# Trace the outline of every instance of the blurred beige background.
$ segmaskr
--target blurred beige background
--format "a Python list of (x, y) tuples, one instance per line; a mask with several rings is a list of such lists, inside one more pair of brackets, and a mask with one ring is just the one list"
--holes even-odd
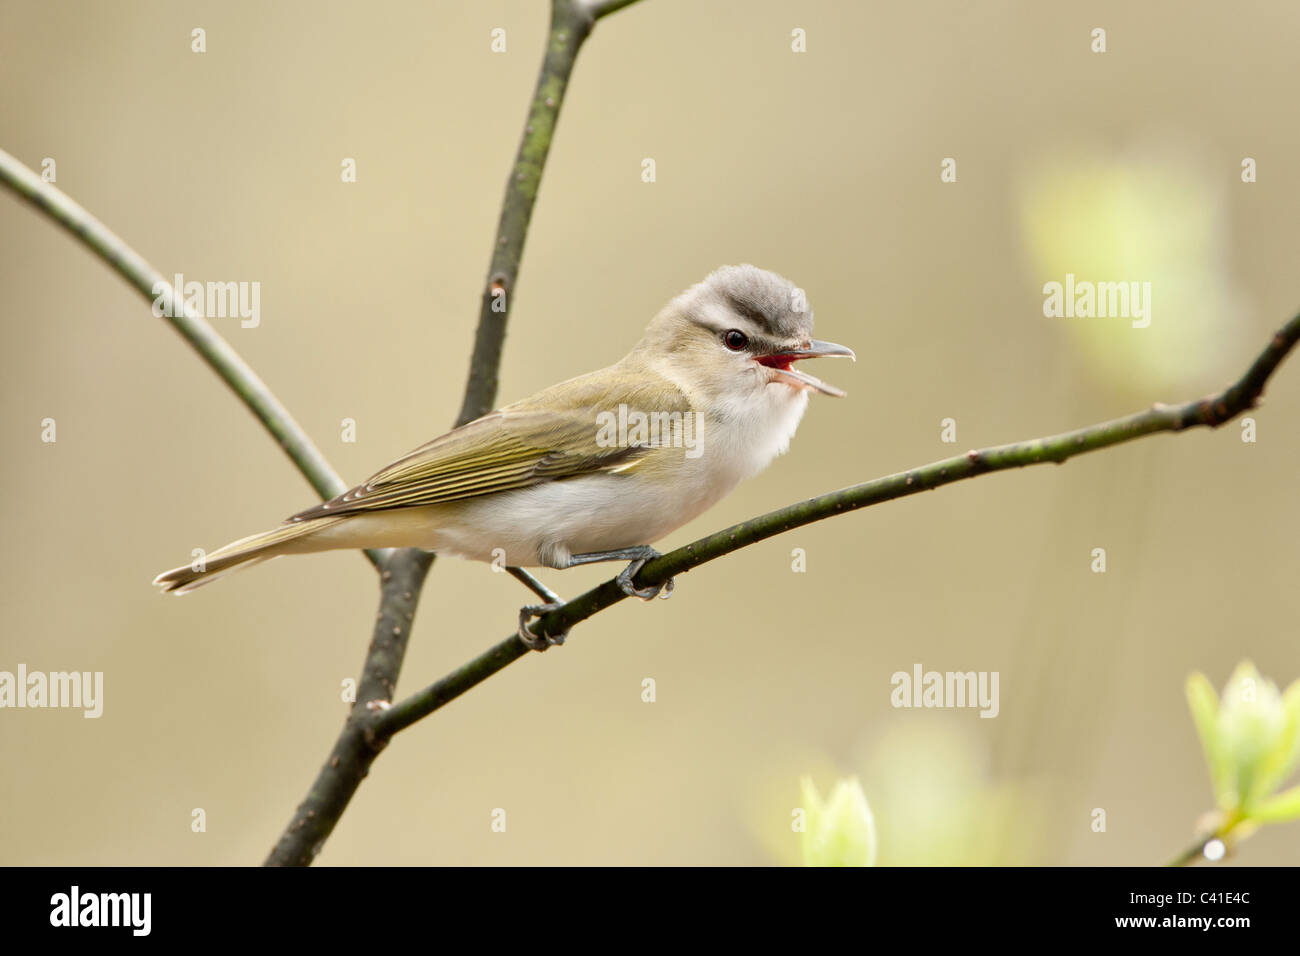
[[(661, 303), (720, 264), (747, 261), (784, 273), (809, 292), (821, 336), (855, 346), (860, 361), (822, 367), (850, 398), (815, 399), (789, 455), (661, 545), (672, 546), (803, 497), (977, 447), (1059, 431), (1216, 389), (1238, 375), (1299, 302), (1294, 51), (1300, 8), (1281, 3), (809, 3), (646, 0), (600, 23), (578, 62), (530, 232), (502, 373), (502, 402), (619, 358)], [(1054, 467), (995, 475), (797, 530), (681, 577), (672, 601), (622, 604), (575, 631), (565, 649), (526, 658), (394, 741), (321, 854), (320, 863), (769, 863), (798, 857), (789, 822), (803, 772), (827, 789), (838, 775), (859, 775), (879, 821), (883, 862), (1160, 863), (1186, 846), (1212, 795), (1182, 690), (1193, 669), (1220, 685), (1244, 656), (1282, 685), (1298, 677), (1300, 360), (1292, 358), (1271, 384), (1253, 445), (1237, 427), (1153, 438)], [(501, 194), (541, 58), (546, 3), (0, 3), (0, 7), (0, 145), (34, 167), (54, 157), (58, 183), (169, 276), (261, 282), (261, 326), (214, 320), (351, 482), (448, 427), (457, 410)], [(0, 711), (0, 863), (260, 863), (324, 759), (345, 715), (339, 684), (359, 670), (376, 605), (375, 575), (358, 554), (338, 553), (273, 562), (178, 601), (153, 593), (152, 575), (312, 504), (312, 491), (234, 397), (117, 276), (28, 206), (0, 196), (5, 554), (0, 565), (0, 669), (103, 670), (104, 717), (69, 711)], [(429, 579), (399, 690), (414, 691), (510, 633), (526, 591), (486, 567), (445, 559)], [(1042, 284), (1065, 275), (1153, 281), (1153, 323), (1043, 317)], [(893, 710), (889, 675), (913, 667), (1000, 672), (1001, 712)], [(1251, 865), (1295, 862), (1300, 824), (1261, 830), (1235, 858)], [(544, 575), (565, 596), (605, 579), (610, 567)], [(340, 183), (341, 158), (357, 158), (358, 183)], [(1107, 29), (1108, 53), (1089, 52), (1092, 28)], [(957, 183), (939, 183), (942, 158), (957, 159)], [(940, 421), (957, 420), (957, 446), (940, 442)], [(191, 28), (207, 30), (207, 53), (190, 53)], [(489, 52), (492, 28), (506, 28), (508, 52)], [(640, 182), (642, 158), (657, 160), (658, 182)], [(39, 440), (44, 417), (57, 419), (57, 444)], [(1094, 547), (1109, 555), (1104, 576), (1089, 571)], [(1246, 156), (1258, 161), (1258, 183), (1240, 182)], [(807, 30), (807, 53), (790, 52), (793, 28)], [(791, 549), (806, 549), (807, 573), (792, 573)], [(657, 680), (658, 702), (641, 702), (643, 678)], [(207, 811), (207, 832), (190, 832), (193, 808)], [(1091, 831), (1092, 809), (1107, 810), (1107, 832)], [(357, 442), (341, 441), (342, 419), (356, 419)], [(506, 833), (489, 828), (496, 807), (509, 813)]]

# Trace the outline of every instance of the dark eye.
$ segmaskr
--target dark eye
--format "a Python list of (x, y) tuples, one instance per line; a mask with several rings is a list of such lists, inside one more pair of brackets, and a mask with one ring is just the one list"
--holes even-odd
[(724, 333), (723, 338), (724, 343), (727, 348), (733, 351), (741, 351), (747, 346), (748, 342), (747, 337), (742, 331), (732, 329)]

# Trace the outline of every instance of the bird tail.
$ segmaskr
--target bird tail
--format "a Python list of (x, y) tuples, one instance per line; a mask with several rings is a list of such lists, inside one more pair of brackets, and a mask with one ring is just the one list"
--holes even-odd
[(160, 587), (163, 593), (185, 594), (239, 569), (251, 566), (279, 555), (309, 548), (303, 548), (301, 539), (342, 521), (344, 517), (331, 517), (295, 522), (288, 522), (272, 530), (240, 539), (198, 559), (192, 564), (179, 567), (160, 574), (152, 583)]

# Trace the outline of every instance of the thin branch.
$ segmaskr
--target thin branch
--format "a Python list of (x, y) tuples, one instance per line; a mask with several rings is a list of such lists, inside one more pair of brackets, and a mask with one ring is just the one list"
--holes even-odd
[(547, 48), (515, 161), (509, 170), (495, 244), (482, 296), (480, 314), (462, 407), (456, 425), (462, 425), (492, 411), (498, 389), (498, 374), (509, 311), (511, 307), (530, 220), (564, 97), (580, 48), (592, 30), (595, 16), (600, 16), (578, 0), (553, 0)]
[[(547, 48), (516, 159), (510, 171), (483, 298), (463, 404), (455, 424), (462, 425), (492, 410), (498, 390), (498, 372), (508, 317), (530, 220), (565, 91), (579, 51), (596, 18), (634, 1), (626, 0), (596, 12), (577, 0), (553, 0)], [(387, 740), (373, 730), (392, 701), (422, 585), (434, 559), (432, 554), (411, 548), (396, 552), (384, 565), (380, 609), (356, 701), (329, 757), (265, 862), (269, 865), (308, 865), (315, 858)]]
[[(261, 422), (319, 494), (328, 500), (348, 488), (279, 400), (231, 346), (184, 300), (184, 296), (154, 267), (78, 203), (9, 154), (0, 149), (0, 182), (51, 218), (112, 267), (151, 304), (160, 296), (154, 290), (160, 287), (164, 318), (183, 336)], [(378, 563), (379, 553), (371, 558)]]
[[(1157, 404), (1147, 411), (1053, 436), (987, 448), (824, 494), (737, 524), (648, 562), (633, 580), (640, 587), (650, 587), (741, 548), (804, 525), (985, 474), (1049, 462), (1062, 463), (1080, 454), (1116, 445), (1159, 432), (1178, 432), (1195, 426), (1217, 427), (1256, 405), (1268, 379), (1300, 338), (1299, 314), (1279, 330), (1241, 378), (1219, 394), (1177, 405)], [(514, 634), (445, 677), (385, 711), (376, 724), (375, 732), (384, 739), (420, 720), (529, 652)], [(562, 633), (627, 597), (612, 579), (531, 622), (530, 629), (537, 636)]]

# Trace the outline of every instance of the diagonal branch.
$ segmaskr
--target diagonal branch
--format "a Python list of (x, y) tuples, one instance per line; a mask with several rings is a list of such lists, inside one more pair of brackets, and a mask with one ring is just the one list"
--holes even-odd
[[(604, 2), (592, 7), (578, 0), (553, 0), (547, 48), (517, 156), (508, 177), (499, 225), (484, 291), (464, 399), (456, 424), (460, 426), (490, 411), (496, 401), (499, 368), (507, 321), (531, 215), (567, 85), (579, 51), (597, 19), (635, 1)], [(310, 865), (388, 739), (373, 730), (393, 698), (422, 585), (433, 561), (433, 555), (413, 548), (395, 552), (382, 569), (380, 609), (355, 703), (330, 756), (265, 862), (269, 865)]]
[[(741, 548), (807, 524), (988, 473), (1052, 462), (1059, 464), (1081, 454), (1117, 445), (1159, 432), (1177, 432), (1197, 426), (1217, 427), (1256, 405), (1270, 376), (1300, 339), (1299, 314), (1278, 331), (1242, 377), (1219, 394), (1177, 405), (1156, 404), (1146, 411), (1053, 436), (987, 448), (824, 494), (737, 524), (647, 562), (634, 580), (639, 587), (650, 587)], [(444, 678), (386, 710), (374, 729), (383, 740), (435, 711), (529, 652), (514, 634)], [(559, 634), (627, 597), (612, 579), (532, 621), (530, 628), (535, 635)]]
[[(160, 299), (164, 318), (179, 332), (259, 420), (320, 495), (327, 500), (348, 488), (287, 410), (245, 361), (184, 298), (163, 275), (86, 209), (8, 153), (0, 149), (0, 182), (51, 218), (118, 272), (149, 302)], [(383, 552), (374, 552), (371, 560), (377, 564)]]

